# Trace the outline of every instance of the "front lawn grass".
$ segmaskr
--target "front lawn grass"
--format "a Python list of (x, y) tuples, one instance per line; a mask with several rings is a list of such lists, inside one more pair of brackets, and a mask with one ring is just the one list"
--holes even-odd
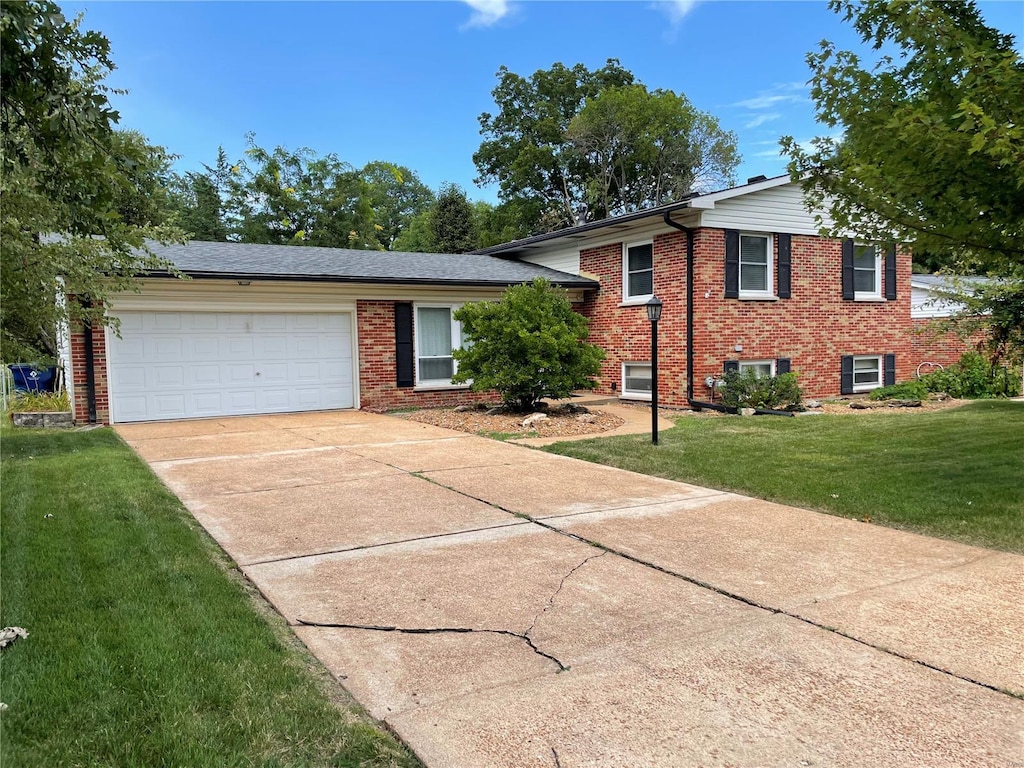
[(0, 764), (8, 766), (406, 766), (419, 764), (393, 737), (374, 728), (303, 649), (280, 618), (249, 595), (242, 578), (178, 502), (110, 429), (69, 433), (5, 428), (2, 433), (2, 552), (3, 600), (0, 625), (22, 626), (31, 634), (2, 651), (2, 700), (10, 707), (0, 715)]
[(649, 434), (559, 443), (545, 448), (551, 452), (643, 473), (739, 493), (921, 533), (1013, 552), (1024, 552), (1024, 402), (978, 401), (956, 409), (933, 412), (846, 416), (679, 418), (675, 427), (659, 435), (660, 446), (651, 446)]

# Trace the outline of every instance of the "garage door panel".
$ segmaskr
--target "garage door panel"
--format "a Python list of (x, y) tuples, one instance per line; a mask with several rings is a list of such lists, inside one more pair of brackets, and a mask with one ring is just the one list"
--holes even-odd
[(117, 422), (353, 407), (354, 401), (351, 313), (178, 313), (140, 312), (121, 315), (122, 339), (111, 334), (108, 355), (112, 417)]

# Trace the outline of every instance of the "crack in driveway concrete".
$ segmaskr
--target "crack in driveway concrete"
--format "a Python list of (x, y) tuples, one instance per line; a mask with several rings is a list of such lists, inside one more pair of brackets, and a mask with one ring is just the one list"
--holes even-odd
[(774, 614), (784, 616), (880, 652), (920, 666), (961, 681), (1019, 700), (1024, 700), (1024, 695), (950, 670), (885, 646), (875, 644), (844, 631), (779, 607), (769, 605), (702, 580), (673, 570), (571, 532), (560, 529), (526, 513), (513, 511), (500, 505), (445, 484), (435, 479), (413, 473), (414, 475), (467, 498), (481, 502), (512, 516), (526, 520), (548, 530), (586, 545), (617, 556), (634, 563), (663, 573), (742, 604)]
[(558, 667), (559, 672), (568, 671), (569, 667), (561, 662), (558, 658), (539, 649), (528, 635), (524, 633), (519, 633), (509, 630), (481, 628), (457, 627), (422, 628), (412, 628), (382, 625), (367, 625), (310, 621), (299, 618), (294, 621), (299, 625), (320, 628), (331, 628), (350, 629), (409, 634), (497, 634), (517, 638), (525, 642), (534, 653), (555, 663)]
[(317, 628), (328, 628), (351, 629), (409, 634), (469, 634), (474, 633), (497, 634), (516, 638), (525, 642), (534, 653), (555, 663), (559, 672), (566, 672), (571, 668), (553, 655), (539, 649), (530, 636), (540, 618), (553, 607), (555, 600), (569, 578), (590, 561), (603, 556), (609, 552), (603, 551), (597, 554), (590, 555), (574, 566), (565, 574), (543, 608), (535, 616), (528, 629), (522, 634), (511, 630), (463, 627), (438, 627), (434, 628), (404, 627), (385, 625), (369, 625), (311, 621), (299, 618), (295, 619), (295, 624)]

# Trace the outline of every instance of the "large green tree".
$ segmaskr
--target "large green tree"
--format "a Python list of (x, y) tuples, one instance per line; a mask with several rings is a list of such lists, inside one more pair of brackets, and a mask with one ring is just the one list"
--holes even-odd
[[(3, 267), (0, 273), (0, 352), (5, 360), (54, 358), (57, 328), (61, 322), (84, 318), (97, 323), (108, 322), (103, 306), (111, 293), (131, 289), (140, 271), (167, 267), (144, 248), (146, 237), (164, 241), (181, 239), (182, 232), (160, 224), (163, 214), (148, 196), (167, 169), (167, 153), (149, 146), (139, 135), (116, 132), (118, 113), (111, 107), (104, 79), (113, 68), (108, 40), (97, 32), (81, 30), (81, 18), (68, 20), (56, 4), (43, 0), (0, 4), (0, 128), (0, 233), (3, 243)], [(65, 292), (77, 297), (74, 301), (61, 301)]]
[(674, 200), (694, 189), (703, 189), (731, 181), (738, 161), (735, 136), (721, 129), (715, 117), (696, 111), (685, 97), (668, 91), (648, 92), (617, 60), (609, 59), (605, 66), (592, 72), (580, 63), (570, 69), (559, 62), (526, 78), (501, 68), (498, 73), (499, 82), (492, 93), (498, 109), (497, 114), (483, 113), (479, 119), (484, 140), (474, 156), (479, 183), (498, 183), (501, 201), (516, 204), (519, 217), (529, 222), (529, 228), (550, 230)]
[(606, 88), (588, 100), (569, 124), (566, 134), (573, 152), (584, 159), (590, 174), (584, 192), (587, 209), (596, 218), (630, 212), (675, 201), (695, 190), (720, 188), (732, 184), (739, 159), (736, 135), (723, 129), (712, 115), (698, 111), (685, 96), (666, 90), (649, 91), (643, 84)]
[(237, 163), (229, 181), (229, 205), (235, 219), (233, 235), (242, 242), (303, 245), (374, 250), (382, 248), (367, 185), (360, 172), (331, 153), (320, 157), (307, 147), (293, 151), (281, 146), (269, 151), (257, 144), (250, 134), (244, 160)]
[[(986, 25), (973, 1), (958, 0), (831, 0), (830, 7), (849, 21), (874, 52), (871, 64), (852, 51), (838, 51), (827, 40), (808, 59), (818, 121), (831, 129), (841, 129), (840, 136), (819, 138), (807, 149), (788, 136), (782, 140), (794, 178), (803, 180), (808, 205), (829, 212), (832, 223), (824, 229), (830, 235), (854, 230), (870, 240), (911, 242), (914, 249), (957, 272), (988, 274), (1004, 281), (991, 299), (1003, 305), (1024, 291), (1024, 64), (1012, 38)], [(1019, 338), (1012, 328), (1003, 329), (1002, 338)], [(971, 301), (972, 313), (985, 308)]]
[(419, 178), (415, 172), (407, 167), (384, 161), (373, 161), (362, 167), (360, 174), (367, 186), (368, 201), (375, 214), (375, 221), (379, 228), (378, 240), (389, 250), (393, 249), (396, 240), (417, 215), (427, 210), (434, 201), (434, 193)]

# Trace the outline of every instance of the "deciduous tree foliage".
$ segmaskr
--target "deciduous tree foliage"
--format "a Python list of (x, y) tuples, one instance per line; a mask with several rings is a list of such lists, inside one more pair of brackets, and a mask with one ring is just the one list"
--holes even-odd
[(573, 310), (566, 292), (541, 279), (507, 289), (500, 302), (467, 303), (453, 315), (461, 324), (466, 346), (452, 352), (459, 366), (453, 382), (470, 382), (474, 391), (497, 390), (509, 407), (522, 412), (534, 409), (541, 398), (567, 398), (574, 390), (593, 387), (604, 353), (600, 348), (587, 342), (588, 324), (585, 318)]
[[(181, 239), (181, 231), (159, 224), (163, 214), (149, 194), (166, 171), (168, 157), (162, 149), (151, 147), (137, 134), (119, 134), (114, 130), (119, 117), (110, 105), (104, 79), (113, 67), (107, 39), (97, 32), (80, 30), (81, 18), (71, 21), (49, 0), (32, 0), (0, 5), (0, 119), (2, 123), (0, 170), (0, 230), (3, 242), (3, 268), (0, 274), (0, 352), (5, 360), (52, 359), (56, 353), (56, 329), (61, 321), (85, 318), (104, 324), (104, 301), (113, 292), (131, 289), (139, 272), (167, 267), (143, 248), (146, 237), (164, 241)], [(88, 302), (57, 300), (66, 291)]]
[(985, 25), (975, 4), (961, 0), (830, 0), (831, 8), (845, 17), (877, 54), (879, 62), (870, 66), (855, 52), (837, 50), (827, 40), (808, 59), (818, 120), (830, 128), (842, 128), (839, 138), (816, 138), (810, 148), (801, 147), (791, 136), (782, 140), (794, 178), (803, 179), (807, 203), (828, 210), (834, 223), (828, 234), (855, 231), (874, 241), (905, 240), (937, 262), (954, 265), (955, 271), (996, 275), (1005, 281), (999, 292), (1024, 292), (1024, 66), (1013, 39)]
[(374, 161), (364, 166), (360, 173), (367, 186), (368, 201), (375, 214), (375, 221), (380, 227), (378, 239), (385, 248), (392, 250), (397, 239), (417, 215), (429, 209), (435, 198), (430, 188), (423, 184), (415, 172), (407, 167), (383, 161)]
[(496, 73), (500, 81), (492, 93), (499, 113), (483, 113), (479, 119), (484, 140), (473, 158), (479, 172), (478, 183), (499, 183), (502, 202), (516, 204), (533, 229), (552, 229), (678, 199), (685, 192), (730, 181), (738, 161), (735, 136), (722, 130), (713, 117), (696, 111), (684, 97), (668, 91), (650, 92), (613, 58), (603, 67), (592, 72), (580, 63), (570, 69), (559, 62), (526, 78), (502, 68)]

